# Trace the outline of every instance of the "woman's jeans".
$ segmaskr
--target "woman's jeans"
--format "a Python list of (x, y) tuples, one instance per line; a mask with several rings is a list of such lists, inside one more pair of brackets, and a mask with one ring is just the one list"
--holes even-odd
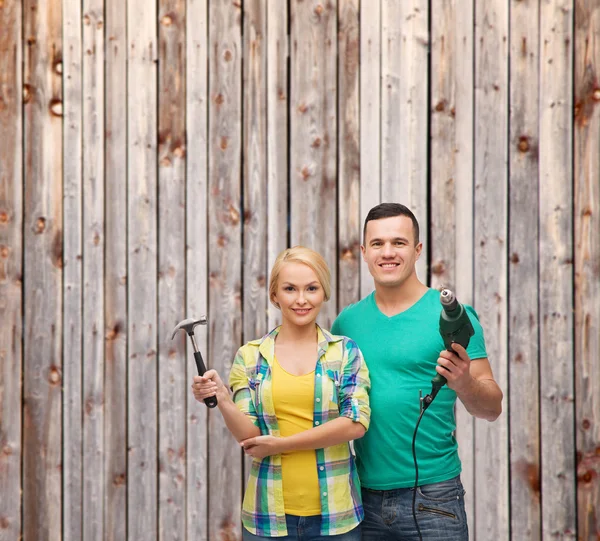
[[(468, 531), (464, 500), (464, 490), (459, 476), (449, 480), (418, 487), (415, 504), (416, 515), (423, 541), (468, 541)], [(379, 491), (362, 488), (362, 495), (365, 518), (362, 524), (362, 541), (419, 541), (416, 527), (413, 519), (412, 508), (413, 489), (409, 488)]]
[(349, 532), (337, 535), (322, 536), (320, 533), (321, 523), (321, 515), (303, 517), (291, 515), (286, 515), (286, 522), (288, 535), (283, 537), (266, 537), (253, 535), (243, 528), (242, 541), (346, 541), (361, 541), (361, 526), (359, 525)]

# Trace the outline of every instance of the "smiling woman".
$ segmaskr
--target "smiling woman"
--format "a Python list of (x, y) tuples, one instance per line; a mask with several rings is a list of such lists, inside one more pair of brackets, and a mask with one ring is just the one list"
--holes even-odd
[(364, 515), (355, 463), (348, 441), (362, 437), (368, 428), (370, 419), (369, 397), (370, 383), (367, 367), (356, 344), (347, 337), (332, 335), (317, 325), (316, 320), (322, 306), (330, 297), (330, 271), (321, 255), (305, 247), (297, 246), (279, 254), (272, 269), (269, 286), (269, 299), (282, 313), (281, 325), (262, 338), (248, 343), (238, 350), (230, 374), (232, 397), (217, 372), (213, 370), (195, 378), (192, 386), (196, 400), (217, 395), (219, 408), (229, 429), (253, 460), (242, 510), (243, 540), (261, 540), (284, 536), (290, 540), (302, 539), (315, 540), (327, 537), (340, 541), (359, 541), (361, 535), (360, 524)]

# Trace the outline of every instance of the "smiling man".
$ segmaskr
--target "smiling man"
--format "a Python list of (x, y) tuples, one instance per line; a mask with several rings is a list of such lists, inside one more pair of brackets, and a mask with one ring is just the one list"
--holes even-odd
[[(369, 432), (355, 443), (358, 471), (362, 486), (365, 517), (363, 524), (363, 541), (403, 540), (464, 541), (468, 539), (463, 488), (460, 479), (461, 466), (454, 434), (455, 427), (454, 406), (457, 396), (472, 415), (492, 421), (501, 413), (502, 392), (494, 380), (487, 356), (482, 328), (474, 309), (465, 305), (475, 332), (466, 350), (456, 344), (454, 353), (446, 352), (439, 331), (439, 319), (442, 308), (439, 291), (429, 288), (418, 279), (415, 266), (422, 252), (418, 223), (413, 213), (405, 206), (386, 202), (371, 209), (365, 220), (361, 250), (374, 281), (375, 291), (359, 302), (346, 308), (337, 318), (332, 328), (333, 333), (351, 337), (362, 351), (371, 375), (371, 423)], [(420, 410), (419, 389), (429, 393), (436, 370), (448, 380), (424, 415), (416, 441), (419, 475), (415, 506), (418, 530), (412, 512), (415, 472), (411, 446), (413, 434)]]

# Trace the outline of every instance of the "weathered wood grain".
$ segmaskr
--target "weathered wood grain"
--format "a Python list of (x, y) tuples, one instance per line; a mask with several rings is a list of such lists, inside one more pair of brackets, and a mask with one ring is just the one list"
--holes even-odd
[(158, 335), (159, 367), (158, 371), (159, 393), (159, 539), (185, 540), (186, 492), (186, 403), (184, 398), (189, 378), (189, 365), (185, 355), (185, 335), (171, 342), (171, 331), (177, 323), (187, 317), (185, 310), (185, 198), (186, 149), (185, 134), (185, 61), (186, 23), (185, 0), (160, 0), (159, 5), (159, 56), (158, 90), (159, 100), (158, 123), (158, 152), (159, 168), (158, 191), (158, 241), (159, 245), (158, 258)]
[[(207, 0), (186, 0), (186, 169), (187, 173), (185, 198), (186, 220), (186, 317), (198, 317), (208, 314), (208, 209), (209, 200), (208, 181), (208, 82), (207, 78), (208, 64), (208, 21)], [(208, 461), (209, 453), (207, 437), (208, 408), (194, 400), (191, 390), (192, 379), (196, 372), (191, 345), (184, 335), (177, 339), (187, 345), (185, 356), (187, 380), (187, 477), (186, 523), (187, 540), (208, 541)], [(213, 363), (207, 345), (207, 326), (197, 326), (194, 336), (206, 362), (209, 366)]]
[[(240, 6), (224, 0), (209, 3), (209, 33), (210, 45), (209, 70), (210, 97), (209, 108), (209, 201), (208, 205), (209, 231), (209, 345), (210, 365), (227, 378), (236, 351), (242, 340), (242, 279), (241, 256), (242, 246), (241, 213), (242, 101), (241, 95), (242, 69), (241, 12)], [(240, 508), (242, 482), (241, 453), (233, 437), (226, 428), (218, 411), (210, 411), (209, 416), (209, 454), (208, 473), (210, 495), (208, 506), (209, 526), (208, 539), (238, 539), (240, 535)]]
[(104, 540), (104, 343), (104, 195), (104, 0), (84, 0), (82, 5), (83, 13), (83, 93), (82, 97), (83, 115), (83, 331), (83, 442), (83, 536), (85, 540), (96, 541)]
[(57, 540), (61, 538), (62, 492), (61, 488), (62, 438), (62, 294), (63, 260), (62, 121), (62, 75), (56, 67), (62, 65), (62, 8), (54, 2), (29, 0), (23, 2), (24, 40), (24, 194), (24, 272), (23, 447), (23, 541)]
[[(278, 254), (287, 247), (289, 238), (288, 212), (289, 177), (288, 173), (289, 155), (288, 144), (289, 140), (288, 127), (289, 112), (288, 63), (289, 58), (288, 13), (288, 3), (277, 0), (267, 0), (267, 81), (266, 85), (267, 101), (267, 173), (268, 177), (267, 190), (267, 288), (270, 271)], [(280, 322), (280, 311), (269, 302), (267, 306), (268, 318), (268, 329), (272, 328)]]
[(574, 414), (573, 295), (572, 135), (572, 82), (573, 4), (571, 0), (545, 1), (540, 3), (540, 170), (540, 229), (539, 233), (540, 305), (540, 395), (541, 435), (542, 539), (576, 539), (575, 459), (573, 445), (575, 439)]
[(81, 3), (63, 2), (63, 56), (59, 71), (63, 76), (63, 149), (63, 189), (64, 215), (68, 220), (69, 226), (65, 228), (63, 238), (64, 275), (63, 280), (63, 398), (63, 446), (72, 451), (63, 457), (63, 502), (64, 506), (63, 535), (67, 541), (83, 539), (83, 428), (82, 424), (83, 412), (82, 382), (83, 378), (83, 286), (84, 275), (83, 266), (83, 119), (82, 12)]
[(127, 6), (127, 35), (128, 45), (127, 68), (127, 103), (128, 267), (128, 396), (128, 470), (128, 519), (127, 536), (133, 539), (158, 539), (157, 417), (158, 409), (157, 376), (157, 159), (157, 65), (156, 6), (141, 0), (130, 0)]
[[(427, 162), (428, 132), (427, 128), (428, 108), (427, 88), (429, 83), (427, 66), (429, 41), (428, 28), (428, 0), (408, 0), (400, 2), (393, 0), (382, 0), (381, 33), (381, 70), (382, 82), (381, 105), (381, 201), (402, 203), (411, 209), (421, 224), (428, 224), (427, 185), (428, 181)], [(417, 263), (417, 274), (423, 282), (427, 280), (427, 257), (421, 257)], [(427, 228), (423, 226), (420, 239), (427, 247), (428, 239)]]
[[(105, 21), (105, 192), (105, 266), (104, 289), (105, 317), (104, 432), (104, 533), (106, 541), (118, 541), (126, 539), (128, 510), (127, 503), (127, 332), (128, 325), (127, 304), (128, 267), (127, 262), (127, 231), (128, 215), (127, 192), (127, 72), (126, 3), (116, 0), (106, 0), (104, 5)], [(132, 487), (138, 486), (134, 480)]]
[(267, 6), (265, 2), (260, 0), (251, 0), (244, 3), (244, 11), (243, 50), (247, 52), (243, 64), (243, 167), (244, 204), (243, 223), (243, 252), (244, 256), (243, 277), (243, 341), (252, 340), (267, 333), (267, 305), (268, 301), (267, 286), (267, 245), (268, 203), (267, 144)]
[[(380, 60), (381, 50), (381, 0), (371, 0), (367, 10), (363, 1), (360, 11), (360, 77), (360, 222), (361, 245), (363, 223), (369, 210), (381, 202), (381, 80), (382, 76)], [(360, 273), (360, 296), (364, 297), (373, 290), (373, 280), (361, 256)]]
[[(508, 1), (495, 0), (477, 5), (475, 12), (475, 128), (474, 261), (474, 303), (485, 332), (487, 352), (495, 379), (504, 392), (507, 388), (507, 236), (508, 82)], [(474, 536), (478, 540), (495, 539), (503, 541), (509, 538), (508, 449), (508, 413), (506, 400), (503, 415), (492, 424), (482, 420), (475, 420), (475, 517)], [(493, 478), (494, 489), (490, 491), (490, 482)]]
[(0, 450), (0, 494), (0, 541), (11, 541), (18, 538), (21, 533), (21, 519), (22, 415), (22, 390), (23, 330), (22, 326), (23, 310), (22, 286), (23, 272), (23, 197), (22, 98), (23, 94), (22, 65), (22, 3), (14, 2), (0, 8), (0, 124), (3, 128), (0, 132), (0, 310), (2, 317), (0, 328)]
[(360, 277), (359, 270), (361, 257), (360, 246), (361, 229), (360, 202), (360, 137), (359, 66), (360, 62), (359, 13), (359, 0), (340, 0), (338, 4), (338, 136), (338, 270), (337, 278), (338, 312), (344, 307), (359, 300), (360, 296)]
[[(431, 234), (430, 238), (431, 270), (431, 288), (451, 287), (461, 302), (472, 305), (473, 293), (473, 108), (473, 36), (474, 6), (472, 0), (462, 0), (458, 2), (439, 2), (431, 12), (431, 40), (430, 171)], [(457, 438), (462, 465), (461, 479), (466, 491), (465, 502), (470, 531), (474, 530), (474, 470), (473, 419), (459, 400), (456, 405)]]
[(574, 75), (575, 79), (574, 172), (575, 309), (575, 340), (574, 344), (576, 404), (577, 492), (578, 538), (587, 541), (591, 541), (600, 537), (600, 247), (600, 138), (600, 4), (592, 0), (578, 0), (575, 4), (575, 56)]
[[(325, 258), (334, 278), (337, 274), (337, 243), (336, 238), (337, 210), (337, 73), (337, 1), (321, 2), (317, 0), (291, 0), (291, 75), (290, 148), (290, 205), (291, 245), (301, 244), (317, 251)], [(328, 329), (337, 314), (337, 293), (334, 288), (329, 302), (325, 304), (319, 316), (319, 322)]]
[(511, 2), (510, 29), (510, 81), (509, 202), (510, 219), (508, 250), (509, 261), (508, 274), (509, 286), (508, 319), (509, 333), (508, 350), (510, 394), (505, 400), (511, 413), (510, 434), (510, 514), (512, 532), (533, 541), (541, 539), (540, 434), (539, 385), (539, 315), (538, 272), (539, 250), (538, 244), (539, 146), (539, 4), (518, 2)]

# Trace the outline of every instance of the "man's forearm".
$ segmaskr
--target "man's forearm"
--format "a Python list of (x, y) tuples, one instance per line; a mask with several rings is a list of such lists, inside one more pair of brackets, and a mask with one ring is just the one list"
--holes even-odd
[(503, 394), (496, 382), (492, 379), (477, 379), (473, 378), (469, 385), (457, 392), (458, 397), (464, 405), (468, 412), (473, 416), (491, 421), (496, 420), (502, 411), (502, 402)]

